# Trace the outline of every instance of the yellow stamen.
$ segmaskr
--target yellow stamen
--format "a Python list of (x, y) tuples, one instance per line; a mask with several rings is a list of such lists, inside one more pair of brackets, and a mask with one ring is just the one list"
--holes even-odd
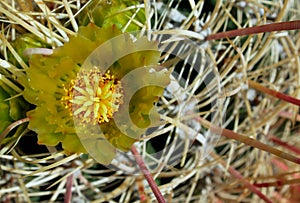
[(62, 99), (66, 107), (73, 111), (73, 115), (77, 118), (81, 120), (85, 123), (99, 124), (105, 122), (109, 122), (115, 112), (118, 111), (119, 105), (122, 104), (122, 99), (123, 95), (121, 83), (111, 75), (109, 71), (103, 75), (99, 70), (95, 67), (88, 70), (84, 70), (79, 73), (80, 74), (77, 78), (76, 83), (73, 80), (68, 88), (65, 88), (66, 94)]

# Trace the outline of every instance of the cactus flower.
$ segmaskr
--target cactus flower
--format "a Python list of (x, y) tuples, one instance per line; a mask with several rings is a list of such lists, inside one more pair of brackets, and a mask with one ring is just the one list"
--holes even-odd
[[(105, 70), (101, 67), (94, 65), (89, 68), (82, 68), (83, 63), (95, 49), (113, 37), (123, 33), (114, 25), (110, 27), (101, 28), (92, 23), (87, 26), (80, 27), (78, 34), (70, 38), (70, 41), (63, 46), (54, 50), (52, 55), (47, 56), (39, 55), (33, 55), (30, 60), (30, 67), (28, 71), (28, 80), (23, 94), (25, 99), (37, 107), (28, 112), (29, 121), (29, 128), (38, 133), (38, 144), (54, 146), (60, 143), (67, 154), (76, 153), (90, 153), (99, 163), (109, 164), (118, 149), (122, 151), (128, 151), (133, 143), (137, 141), (141, 132), (135, 129), (144, 129), (150, 126), (153, 118), (159, 119), (156, 112), (151, 111), (153, 105), (163, 93), (164, 87), (169, 83), (169, 71), (157, 68), (160, 53), (155, 42), (151, 42), (144, 38), (139, 38), (134, 41), (123, 38), (120, 42), (111, 44), (111, 53), (116, 53), (125, 48), (126, 43), (130, 43), (130, 47), (145, 50), (131, 53), (120, 58)], [(134, 80), (126, 80), (122, 83), (122, 78), (132, 71), (141, 67), (150, 67), (154, 67), (152, 71), (141, 72), (138, 77), (142, 87), (129, 98), (127, 98), (135, 82)], [(124, 125), (120, 128), (115, 121), (114, 117), (122, 118), (123, 114), (127, 109), (134, 126)], [(160, 80), (160, 86), (148, 85), (148, 81)], [(94, 134), (91, 129), (101, 127), (101, 131)], [(76, 128), (74, 120), (80, 122), (80, 128)], [(124, 107), (125, 103), (129, 103), (129, 110)], [(107, 50), (102, 50), (105, 55)]]

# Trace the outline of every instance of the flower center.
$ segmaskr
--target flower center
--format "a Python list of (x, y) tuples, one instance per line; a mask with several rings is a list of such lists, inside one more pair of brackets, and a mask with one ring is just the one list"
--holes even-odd
[(109, 71), (103, 75), (95, 66), (94, 68), (87, 70), (82, 70), (76, 80), (76, 84), (73, 79), (70, 86), (66, 91), (66, 96), (61, 99), (66, 102), (65, 106), (73, 111), (73, 116), (85, 123), (99, 124), (104, 122), (108, 122), (112, 118), (114, 113), (118, 110), (120, 104), (122, 104), (123, 100), (122, 101), (123, 93), (121, 84)]

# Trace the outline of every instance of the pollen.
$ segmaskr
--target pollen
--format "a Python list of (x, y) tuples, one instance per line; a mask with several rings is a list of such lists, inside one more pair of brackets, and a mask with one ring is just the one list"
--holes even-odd
[(64, 103), (66, 108), (70, 109), (73, 115), (83, 123), (98, 124), (102, 123), (107, 122), (112, 118), (114, 113), (118, 111), (119, 107), (123, 102), (123, 94), (121, 82), (114, 77), (114, 75), (111, 75), (109, 71), (103, 74), (97, 67), (95, 67), (88, 70), (84, 70), (80, 71), (79, 75), (76, 80), (72, 80), (68, 88), (64, 88), (66, 95), (61, 99)]

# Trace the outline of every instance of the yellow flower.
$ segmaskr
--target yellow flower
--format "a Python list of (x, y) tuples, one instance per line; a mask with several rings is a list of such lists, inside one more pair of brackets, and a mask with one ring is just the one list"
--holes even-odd
[[(99, 163), (109, 164), (115, 154), (116, 148), (127, 152), (133, 143), (138, 140), (143, 130), (149, 127), (154, 118), (159, 119), (157, 112), (152, 112), (153, 103), (157, 102), (169, 80), (169, 72), (157, 67), (160, 53), (155, 42), (150, 42), (145, 38), (139, 38), (135, 41), (122, 35), (117, 43), (108, 43), (110, 50), (100, 50), (103, 56), (111, 57), (112, 53), (116, 54), (128, 46), (132, 51), (127, 55), (121, 57), (106, 69), (96, 65), (83, 68), (84, 61), (98, 47), (114, 37), (122, 34), (115, 25), (108, 28), (99, 28), (92, 23), (85, 27), (80, 27), (78, 34), (62, 47), (55, 49), (51, 56), (33, 55), (30, 61), (30, 67), (28, 71), (28, 83), (25, 87), (24, 96), (30, 103), (35, 104), (37, 108), (27, 113), (30, 119), (29, 128), (37, 132), (38, 136), (38, 142), (41, 144), (54, 146), (61, 143), (65, 153), (90, 153)], [(146, 68), (152, 66), (153, 71), (140, 71), (137, 81), (128, 79), (122, 80), (132, 71), (137, 70), (141, 67)], [(122, 118), (128, 112), (133, 124), (123, 123)], [(159, 80), (160, 86), (148, 84), (149, 81)], [(132, 94), (132, 88), (137, 85), (144, 86)]]

